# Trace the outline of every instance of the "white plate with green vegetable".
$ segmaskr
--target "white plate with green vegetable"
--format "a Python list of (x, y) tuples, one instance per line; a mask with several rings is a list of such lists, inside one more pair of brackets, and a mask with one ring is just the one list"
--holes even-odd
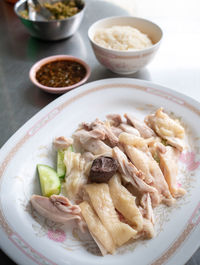
[[(25, 265), (30, 264), (50, 264), (69, 265), (74, 264), (81, 265), (108, 264), (113, 265), (128, 264), (184, 264), (199, 246), (200, 242), (199, 236), (200, 230), (200, 208), (199, 195), (200, 181), (199, 174), (200, 156), (199, 133), (198, 125), (200, 121), (200, 104), (185, 96), (167, 88), (146, 81), (124, 78), (116, 78), (97, 81), (83, 86), (60, 97), (43, 109), (14, 134), (2, 148), (0, 152), (0, 246), (16, 263)], [(182, 167), (183, 185), (188, 193), (171, 208), (161, 208), (156, 212), (157, 234), (155, 238), (127, 244), (119, 249), (115, 255), (107, 255), (103, 257), (99, 254), (95, 243), (88, 233), (82, 234), (73, 221), (64, 225), (47, 220), (38, 215), (30, 205), (30, 198), (32, 194), (42, 194), (48, 196), (60, 192), (65, 170), (62, 163), (62, 153), (58, 154), (52, 144), (54, 138), (61, 135), (70, 136), (82, 121), (90, 122), (96, 118), (104, 119), (108, 113), (118, 113), (133, 112), (139, 119), (162, 106), (166, 111), (171, 112), (185, 124), (190, 143), (190, 147), (181, 159)]]

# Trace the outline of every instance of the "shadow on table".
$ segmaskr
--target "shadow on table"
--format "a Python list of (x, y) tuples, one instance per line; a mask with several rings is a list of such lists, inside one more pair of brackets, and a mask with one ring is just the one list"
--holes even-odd
[(88, 80), (89, 82), (103, 79), (112, 78), (132, 78), (141, 79), (149, 81), (151, 80), (151, 76), (150, 73), (147, 68), (145, 68), (133, 74), (127, 75), (120, 75), (112, 72), (104, 67), (103, 68), (100, 64), (98, 67), (92, 69), (92, 71), (90, 79)]

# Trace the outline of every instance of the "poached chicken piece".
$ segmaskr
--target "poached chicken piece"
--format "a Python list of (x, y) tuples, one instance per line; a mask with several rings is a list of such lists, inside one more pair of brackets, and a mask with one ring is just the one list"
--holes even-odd
[(151, 199), (149, 193), (145, 193), (147, 194), (144, 194), (141, 200), (141, 206), (143, 207), (142, 212), (143, 210), (143, 215), (144, 217), (152, 222), (152, 224), (155, 224), (155, 219), (152, 207)]
[(148, 115), (145, 119), (146, 124), (152, 128), (160, 137), (167, 141), (167, 143), (175, 147), (181, 151), (183, 151), (183, 150), (185, 146), (184, 137), (185, 133), (184, 129), (180, 124), (178, 120), (175, 120), (171, 118), (165, 113), (164, 113), (162, 108), (161, 108), (157, 110), (155, 114)]
[(101, 184), (89, 184), (85, 186), (85, 189), (89, 196), (92, 205), (104, 226), (109, 231), (116, 246), (120, 246), (125, 243), (132, 238), (137, 234), (137, 232), (127, 224), (120, 222), (111, 197), (108, 184), (103, 183)]
[(112, 148), (110, 147), (101, 140), (102, 134), (97, 133), (93, 131), (87, 131), (82, 129), (77, 131), (73, 134), (75, 145), (80, 147), (80, 144), (82, 150), (90, 152), (95, 155), (100, 155), (112, 153)]
[(154, 227), (151, 221), (145, 218), (143, 218), (143, 231), (144, 237), (150, 239), (154, 237), (155, 235)]
[(116, 136), (112, 131), (112, 129), (109, 122), (103, 122), (98, 119), (96, 119), (92, 124), (91, 122), (91, 126), (92, 130), (95, 130), (103, 134), (104, 134), (104, 139), (108, 139), (110, 143), (111, 146), (115, 146), (118, 142), (118, 138)]
[(124, 116), (126, 119), (128, 124), (129, 124), (133, 126), (139, 131), (140, 135), (144, 138), (148, 138), (156, 136), (154, 131), (143, 122), (135, 118), (133, 115), (129, 114), (126, 113)]
[(124, 217), (128, 222), (129, 224), (133, 226), (135, 230), (140, 231), (143, 229), (143, 218), (135, 202), (135, 198), (121, 183), (120, 177), (118, 173), (110, 179), (109, 184), (109, 188), (113, 203), (115, 207)]
[(112, 126), (117, 127), (122, 123), (122, 119), (121, 115), (117, 114), (108, 114), (106, 117), (110, 123), (111, 125)]
[(179, 187), (178, 186), (177, 180), (176, 178), (178, 174), (178, 159), (180, 155), (180, 151), (170, 146), (166, 146), (165, 148), (165, 152), (161, 152), (159, 148), (158, 147), (158, 152), (160, 164), (161, 169), (165, 177), (167, 184), (168, 182), (169, 189), (173, 197), (175, 198), (183, 196), (186, 192), (183, 188)]
[(68, 198), (73, 201), (80, 199), (82, 186), (87, 183), (87, 178), (85, 174), (85, 168), (86, 164), (84, 159), (82, 158), (80, 153), (71, 152), (70, 150), (66, 150), (64, 156), (64, 163), (66, 167), (66, 171), (65, 184), (64, 184), (67, 194)]
[(53, 144), (54, 142), (54, 146), (58, 149), (66, 149), (73, 144), (73, 139), (71, 138), (67, 138), (63, 136), (62, 136), (55, 138)]
[[(137, 169), (142, 171), (144, 175), (144, 181), (148, 184), (156, 188), (160, 194), (163, 202), (169, 205), (173, 204), (174, 201), (169, 190), (167, 183), (160, 168), (158, 164), (153, 158), (144, 139), (139, 137), (136, 137), (132, 135), (125, 133), (122, 135), (125, 137), (120, 137), (120, 142), (125, 145), (124, 146), (125, 152), (131, 161), (135, 166)], [(134, 140), (135, 137), (135, 142)]]
[(87, 201), (83, 201), (85, 202), (80, 203), (81, 212), (88, 226), (89, 231), (91, 235), (99, 247), (100, 251), (101, 251), (102, 255), (104, 255), (108, 253), (114, 253), (115, 249), (115, 245), (111, 236), (108, 231), (104, 226), (99, 218), (91, 206)]
[[(186, 191), (177, 182), (179, 156), (185, 145), (185, 131), (178, 121), (171, 118), (160, 108), (153, 114), (147, 116), (144, 122), (137, 119), (131, 114), (125, 114), (124, 117), (118, 114), (107, 115), (107, 120), (103, 121), (97, 119), (90, 123), (83, 122), (73, 134), (73, 138), (59, 137), (54, 140), (54, 145), (58, 151), (57, 158), (57, 170), (45, 165), (40, 165), (38, 172), (43, 196), (33, 195), (30, 200), (33, 207), (38, 213), (52, 221), (64, 224), (72, 220), (76, 222), (82, 232), (87, 228), (103, 255), (114, 253), (117, 248), (130, 241), (140, 238), (153, 238), (155, 234), (154, 227), (155, 221), (154, 208), (162, 203), (170, 206), (180, 197), (184, 195)], [(68, 198), (60, 195), (50, 195), (60, 193), (61, 185), (66, 192)], [(47, 188), (48, 192), (44, 193), (43, 188)]]
[(136, 136), (140, 136), (140, 134), (138, 130), (132, 126), (128, 124), (124, 123), (121, 123), (119, 126), (119, 128), (123, 130), (123, 131), (128, 133), (131, 134), (135, 135)]
[(81, 210), (79, 206), (77, 205), (73, 205), (66, 197), (62, 196), (52, 195), (50, 198), (38, 195), (32, 195), (31, 199), (30, 200), (33, 207), (40, 215), (52, 221), (60, 223), (65, 223), (71, 220), (76, 220), (82, 232), (84, 230), (85, 223), (81, 215)]
[(118, 160), (119, 164), (119, 169), (122, 175), (122, 179), (127, 183), (131, 183), (133, 187), (137, 190), (138, 194), (149, 193), (150, 193), (152, 201), (152, 203), (154, 207), (158, 205), (160, 202), (160, 197), (158, 192), (157, 189), (147, 184), (143, 179), (143, 174), (142, 172), (137, 170), (137, 169), (132, 163), (128, 161), (127, 157), (118, 147), (114, 147), (116, 148), (113, 148), (113, 156)]
[[(90, 135), (94, 136), (94, 138), (102, 140), (104, 140), (108, 139), (110, 143), (111, 146), (115, 146), (117, 144), (118, 140), (117, 136), (112, 132), (112, 129), (109, 122), (103, 122), (98, 119), (95, 120), (95, 121), (90, 124), (87, 124), (87, 127), (85, 123), (83, 124), (82, 125), (80, 128), (82, 127), (86, 129), (89, 133)], [(76, 133), (75, 134), (76, 136)]]

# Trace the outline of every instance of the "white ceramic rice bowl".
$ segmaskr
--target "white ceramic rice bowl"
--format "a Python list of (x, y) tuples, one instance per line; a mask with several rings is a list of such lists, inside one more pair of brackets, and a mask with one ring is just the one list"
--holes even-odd
[[(98, 61), (107, 68), (116, 73), (121, 74), (129, 74), (134, 73), (149, 64), (155, 55), (160, 45), (163, 33), (160, 27), (154, 23), (148, 20), (142, 18), (129, 16), (124, 17), (119, 16), (115, 17), (111, 17), (99, 20), (90, 26), (88, 32), (88, 36), (90, 40), (94, 53)], [(140, 31), (145, 34), (150, 38), (153, 43), (153, 45), (147, 48), (140, 50), (135, 50), (121, 51), (105, 48), (94, 42), (94, 36), (97, 29), (104, 28), (108, 28), (113, 26), (131, 26), (136, 28)]]

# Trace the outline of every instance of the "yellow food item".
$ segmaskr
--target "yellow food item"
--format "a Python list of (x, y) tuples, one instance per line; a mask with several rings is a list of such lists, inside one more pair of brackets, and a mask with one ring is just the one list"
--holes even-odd
[(79, 204), (79, 205), (81, 209), (81, 212), (87, 224), (89, 230), (92, 236), (97, 240), (94, 241), (98, 240), (102, 246), (106, 249), (106, 251), (110, 253), (114, 253), (115, 249), (115, 246), (111, 236), (104, 226), (103, 225), (99, 218), (94, 211), (88, 202), (85, 201)]
[(113, 203), (115, 207), (130, 223), (137, 231), (141, 231), (143, 227), (143, 218), (136, 204), (135, 203), (135, 197), (123, 186), (121, 184), (120, 176), (116, 174), (110, 179), (109, 184), (110, 193), (112, 198)]
[(73, 0), (71, 0), (66, 2), (56, 2), (51, 4), (49, 3), (44, 3), (45, 8), (47, 8), (52, 14), (51, 20), (52, 19), (64, 19), (72, 16), (76, 14), (80, 11), (78, 7), (76, 6), (76, 2)]
[(68, 198), (73, 201), (75, 201), (79, 195), (81, 191), (82, 186), (87, 183), (87, 179), (84, 173), (84, 170), (85, 162), (83, 158), (81, 158), (81, 154), (79, 153), (72, 152), (71, 150), (68, 150), (64, 152), (64, 163), (66, 167), (66, 171), (65, 184), (64, 184), (67, 194)]
[(120, 143), (125, 144), (132, 145), (138, 147), (142, 147), (146, 145), (145, 139), (141, 137), (137, 136), (124, 132), (123, 132), (119, 135), (119, 139)]
[(165, 113), (164, 113), (162, 108), (161, 108), (156, 111), (156, 112), (152, 117), (150, 123), (158, 135), (162, 137), (168, 136), (169, 137), (176, 137), (181, 139), (184, 138), (185, 133), (184, 129), (181, 125), (178, 120), (175, 120), (171, 118)]
[(100, 219), (103, 224), (109, 232), (111, 235), (114, 241), (117, 246), (120, 246), (132, 238), (138, 233), (128, 225), (119, 221), (118, 215), (113, 204), (112, 199), (110, 195), (109, 188), (108, 184), (103, 183), (101, 184), (89, 184), (85, 186), (85, 189), (88, 194), (93, 207)]

